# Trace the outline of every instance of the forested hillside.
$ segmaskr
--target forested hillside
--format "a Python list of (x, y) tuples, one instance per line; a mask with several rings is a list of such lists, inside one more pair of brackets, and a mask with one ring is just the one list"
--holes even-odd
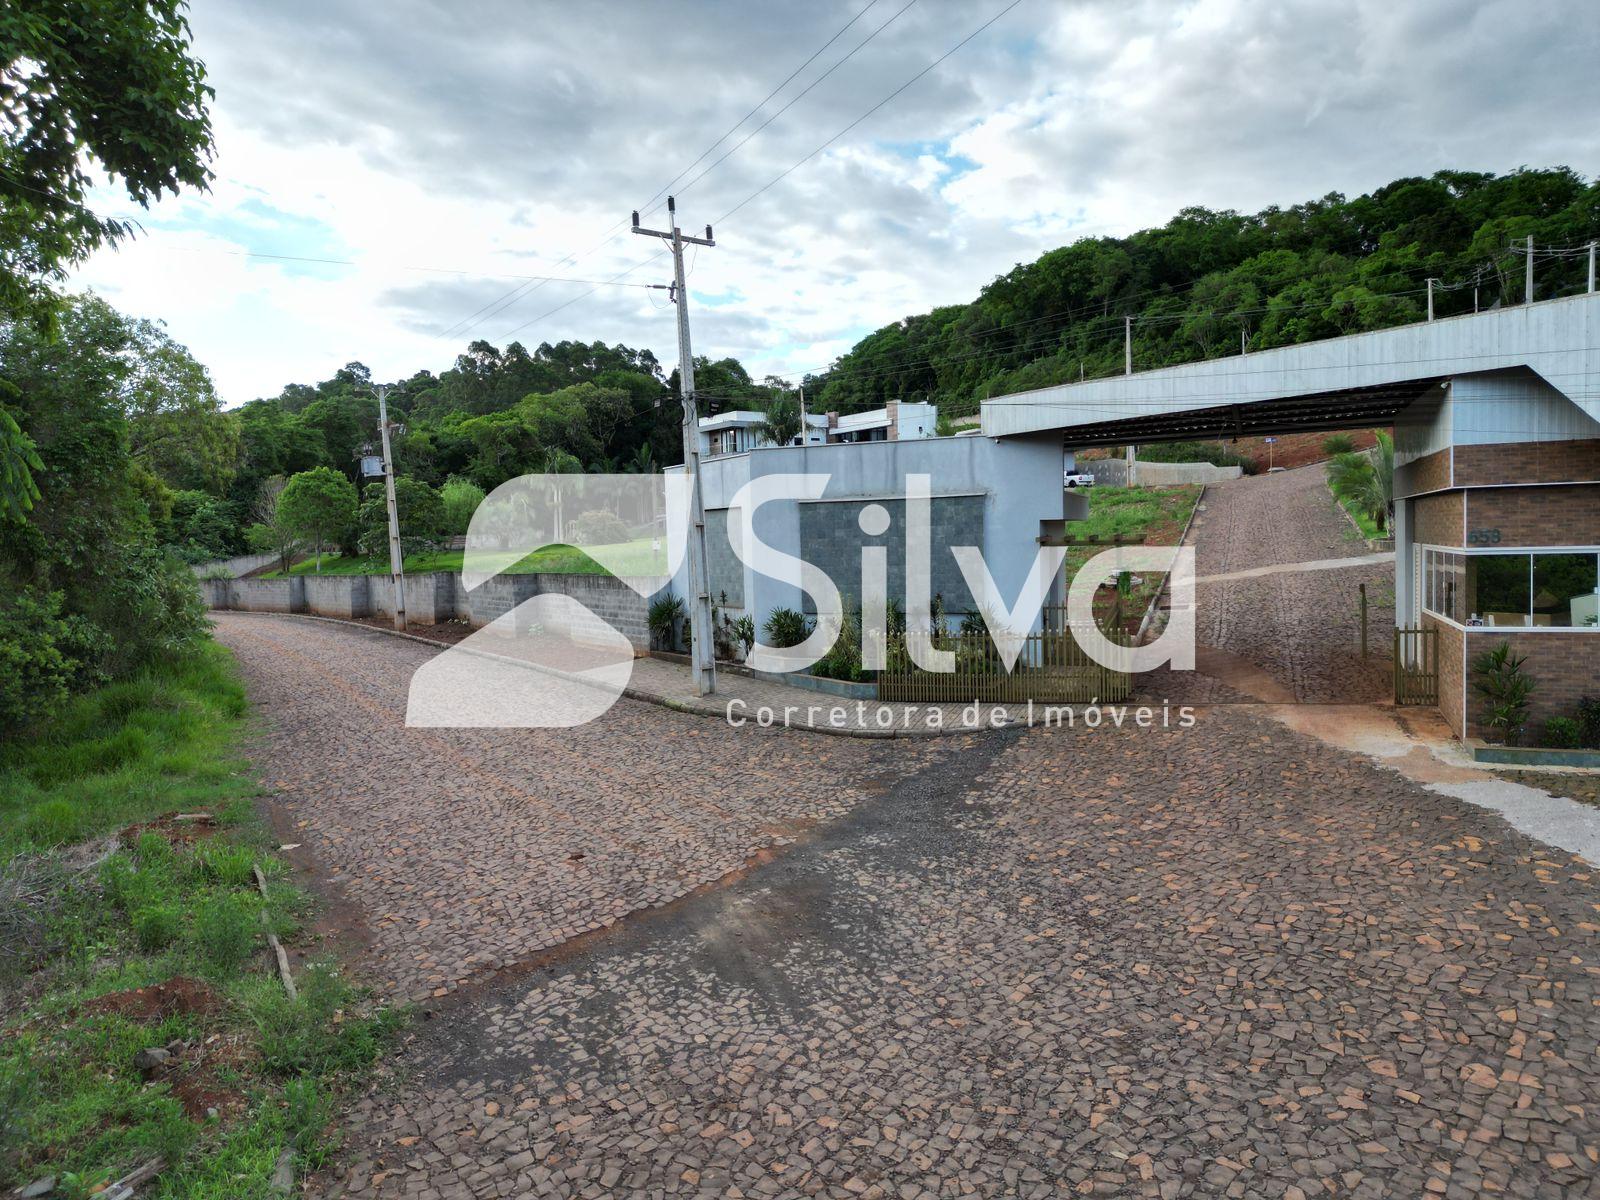
[(1187, 208), (1164, 226), (1121, 238), (1084, 239), (1017, 266), (986, 287), (974, 301), (908, 317), (865, 338), (821, 379), (819, 408), (845, 412), (876, 407), (891, 399), (935, 399), (947, 415), (975, 411), (980, 399), (1123, 370), (1124, 317), (1134, 316), (1134, 358), (1140, 370), (1240, 351), (1241, 331), (1253, 350), (1417, 321), (1426, 315), (1426, 278), (1437, 278), (1436, 313), (1471, 312), (1478, 305), (1522, 302), (1524, 260), (1509, 244), (1534, 236), (1539, 300), (1570, 293), (1586, 285), (1585, 242), (1600, 234), (1600, 187), (1566, 168), (1501, 175), (1451, 171), (1396, 181), (1367, 195), (1348, 199), (1336, 193), (1285, 209), (1270, 208), (1251, 215)]
[[(1570, 293), (1585, 286), (1585, 243), (1600, 230), (1600, 186), (1562, 167), (1497, 176), (1457, 172), (1400, 181), (1351, 200), (1339, 195), (1249, 215), (1188, 208), (1164, 226), (1122, 238), (1083, 239), (997, 277), (974, 301), (909, 318), (869, 335), (827, 371), (805, 379), (811, 410), (858, 411), (895, 399), (934, 399), (945, 417), (973, 411), (982, 398), (1122, 370), (1124, 316), (1134, 317), (1134, 360), (1140, 369), (1240, 351), (1241, 334), (1256, 349), (1420, 320), (1426, 313), (1426, 278), (1440, 279), (1435, 305), (1440, 316), (1523, 299), (1522, 239), (1535, 237), (1538, 299)], [(574, 340), (532, 349), (475, 342), (440, 375), (424, 371), (392, 386), (390, 407), (406, 428), (395, 442), (406, 537), (421, 543), (462, 531), (477, 495), (520, 473), (553, 471), (652, 471), (681, 460), (675, 377), (648, 351)], [(382, 539), (381, 512), (355, 492), (357, 456), (376, 436), (377, 407), (369, 371), (354, 362), (319, 384), (297, 383), (229, 412), (219, 412), (202, 368), (134, 321), (128, 332), (159, 389), (129, 389), (146, 400), (130, 412), (134, 453), (152, 483), (151, 512), (158, 536), (194, 561), (257, 549), (289, 550), (313, 544), (306, 531), (280, 519), (277, 496), (297, 476), (321, 467), (347, 478), (353, 490), (326, 489), (325, 501), (339, 509), (339, 533), (314, 539), (364, 554)], [(697, 363), (703, 410), (763, 406), (791, 391), (799, 379), (753, 379), (736, 359)]]

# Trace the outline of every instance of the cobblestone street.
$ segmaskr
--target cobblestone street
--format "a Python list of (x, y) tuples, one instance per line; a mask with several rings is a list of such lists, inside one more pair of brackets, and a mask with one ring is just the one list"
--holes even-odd
[(566, 731), (404, 731), (405, 681), (430, 648), (344, 627), (220, 614), (217, 623), (269, 720), (256, 750), (276, 815), (368, 928), (365, 963), (382, 991), (424, 1000), (433, 1012), (350, 1115), (347, 1150), (313, 1190), (340, 1196), (1273, 1196), (1590, 1196), (1600, 1158), (1596, 887), (1587, 863), (1524, 838), (1498, 819), (1233, 705), (1202, 710), (1194, 728), (1081, 727), (909, 742), (870, 742), (726, 726), (624, 700), (594, 725)]
[[(1354, 565), (1336, 570), (1286, 572), (1197, 585), (1197, 643), (1238, 665), (1257, 668), (1282, 688), (1281, 699), (1304, 703), (1381, 701), (1393, 691), (1389, 671), (1393, 617), (1393, 566)], [(1370, 553), (1328, 492), (1321, 464), (1267, 476), (1251, 477), (1208, 486), (1189, 539), (1196, 549), (1196, 573), (1201, 578), (1263, 567), (1338, 558), (1358, 558)], [(1203, 652), (1198, 675), (1160, 673), (1144, 691), (1194, 703), (1241, 701), (1252, 697), (1209, 672)], [(1365, 663), (1359, 658), (1359, 584), (1368, 585), (1370, 656)]]

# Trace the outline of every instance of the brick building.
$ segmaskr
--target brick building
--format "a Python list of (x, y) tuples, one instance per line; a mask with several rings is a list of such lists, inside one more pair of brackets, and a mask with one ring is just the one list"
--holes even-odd
[[(1572, 713), (1583, 695), (1600, 696), (1600, 294), (1587, 294), (997, 398), (983, 405), (982, 432), (1000, 440), (1058, 431), (1069, 448), (1393, 426), (1396, 434), (1396, 627), (1431, 631), (1406, 638), (1403, 661), (1438, 674), (1438, 707), (1459, 737), (1482, 734), (1482, 714), (1473, 685), (1473, 663), (1489, 648), (1508, 643), (1532, 678), (1531, 725)], [(1436, 640), (1437, 660), (1412, 661), (1413, 654), (1430, 655)]]

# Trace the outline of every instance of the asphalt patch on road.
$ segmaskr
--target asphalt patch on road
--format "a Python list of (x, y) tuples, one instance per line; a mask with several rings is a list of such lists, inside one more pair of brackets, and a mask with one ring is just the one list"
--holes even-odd
[[(973, 799), (979, 779), (1021, 732), (952, 739), (931, 760), (923, 749), (915, 772), (853, 781), (860, 790), (880, 792), (843, 818), (812, 830), (796, 841), (757, 857), (763, 860), (661, 908), (640, 912), (525, 963), (512, 965), (483, 985), (466, 990), (431, 1010), (395, 1066), (408, 1083), (447, 1085), (527, 1073), (535, 1066), (609, 1065), (610, 1047), (628, 1026), (639, 997), (617, 994), (602, 978), (614, 978), (616, 960), (627, 960), (652, 978), (651, 1003), (670, 1005), (682, 994), (739, 995), (761, 1006), (774, 1022), (798, 1021), (814, 1004), (836, 995), (838, 971), (859, 974), (865, 986), (876, 974), (882, 904), (859, 883), (878, 872), (925, 878), (958, 861), (972, 821), (983, 819), (987, 806)], [(584, 998), (563, 1014), (563, 1039), (499, 1036), (500, 1028), (528, 1024), (524, 1009), (538, 1006), (540, 992), (559, 981)]]

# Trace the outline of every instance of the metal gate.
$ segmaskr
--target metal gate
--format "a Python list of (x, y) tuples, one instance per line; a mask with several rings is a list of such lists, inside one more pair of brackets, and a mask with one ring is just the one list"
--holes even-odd
[[(1019, 652), (1014, 668), (1007, 672), (994, 643), (986, 633), (971, 632), (940, 636), (914, 632), (891, 637), (886, 658), (886, 668), (878, 677), (878, 699), (886, 701), (941, 703), (981, 701), (1007, 703), (1028, 701), (1063, 703), (1119, 702), (1133, 694), (1131, 674), (1102, 666), (1089, 657), (1068, 630), (1033, 633), (1018, 640)], [(955, 657), (954, 672), (926, 672), (915, 665), (908, 641), (928, 648), (951, 651)]]
[(1395, 700), (1397, 705), (1437, 705), (1439, 685), (1438, 658), (1438, 629), (1429, 627), (1415, 628), (1397, 628), (1395, 632), (1393, 666), (1394, 672)]

